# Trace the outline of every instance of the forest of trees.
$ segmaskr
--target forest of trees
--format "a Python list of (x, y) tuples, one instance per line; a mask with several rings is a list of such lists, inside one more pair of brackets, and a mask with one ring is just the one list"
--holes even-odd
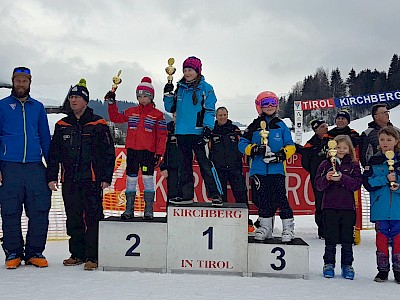
[[(400, 59), (398, 55), (394, 54), (391, 60), (388, 72), (368, 69), (363, 70), (358, 73), (353, 69), (349, 72), (348, 77), (344, 80), (338, 67), (330, 72), (321, 67), (316, 70), (315, 74), (305, 77), (303, 81), (295, 84), (288, 95), (280, 99), (281, 118), (290, 118), (294, 124), (294, 108), (293, 110), (294, 101), (305, 100), (311, 100), (352, 96), (383, 92), (394, 91), (400, 89)], [(309, 126), (309, 122), (316, 118), (321, 118), (327, 121), (329, 125), (333, 125), (336, 112), (332, 113), (332, 110), (316, 110), (314, 111), (304, 111), (304, 127), (306, 131), (310, 130)], [(371, 105), (365, 105), (361, 106), (355, 106), (346, 108), (354, 120), (370, 114)], [(389, 108), (394, 107), (400, 103), (390, 103)]]

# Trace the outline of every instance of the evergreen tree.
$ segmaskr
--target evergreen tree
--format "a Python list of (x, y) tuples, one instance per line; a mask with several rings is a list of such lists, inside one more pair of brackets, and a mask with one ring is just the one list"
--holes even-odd
[(389, 91), (393, 91), (398, 90), (400, 89), (400, 60), (397, 54), (394, 54), (392, 58), (388, 72), (387, 83), (387, 87)]
[(345, 97), (346, 95), (346, 86), (341, 76), (341, 74), (339, 68), (337, 68), (332, 71), (331, 76), (330, 86), (331, 94), (334, 98)]

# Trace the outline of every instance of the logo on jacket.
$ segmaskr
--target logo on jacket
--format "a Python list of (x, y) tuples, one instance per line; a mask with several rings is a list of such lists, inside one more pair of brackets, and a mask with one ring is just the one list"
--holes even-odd
[(10, 103), (12, 104), (9, 104), (12, 109), (15, 110), (16, 106), (16, 104), (14, 103)]

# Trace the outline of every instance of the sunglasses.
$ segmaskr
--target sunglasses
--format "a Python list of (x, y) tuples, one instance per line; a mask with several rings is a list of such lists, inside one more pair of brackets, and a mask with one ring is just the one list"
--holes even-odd
[(266, 107), (270, 106), (277, 107), (278, 105), (278, 100), (274, 98), (265, 98), (260, 101), (260, 107)]
[(15, 68), (13, 73), (23, 73), (29, 75), (31, 75), (30, 69), (23, 67), (17, 67), (19, 68)]

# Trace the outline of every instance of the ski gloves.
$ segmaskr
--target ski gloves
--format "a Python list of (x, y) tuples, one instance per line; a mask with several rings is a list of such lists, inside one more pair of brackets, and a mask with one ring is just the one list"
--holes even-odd
[(211, 137), (212, 130), (210, 128), (206, 127), (204, 127), (202, 134), (201, 134), (199, 139), (198, 142), (199, 145), (204, 145), (208, 143)]
[(164, 88), (164, 95), (173, 95), (174, 85), (171, 83), (167, 83)]
[(270, 152), (266, 153), (266, 147), (265, 145), (261, 145), (253, 144), (251, 148), (250, 156), (253, 158), (257, 155), (264, 157), (263, 160), (266, 163), (277, 163), (282, 162), (287, 159), (286, 158), (286, 154), (283, 148), (278, 153)]
[(116, 100), (114, 99), (116, 99), (116, 95), (115, 92), (110, 91), (104, 96), (104, 100), (108, 102), (108, 104), (114, 104)]

